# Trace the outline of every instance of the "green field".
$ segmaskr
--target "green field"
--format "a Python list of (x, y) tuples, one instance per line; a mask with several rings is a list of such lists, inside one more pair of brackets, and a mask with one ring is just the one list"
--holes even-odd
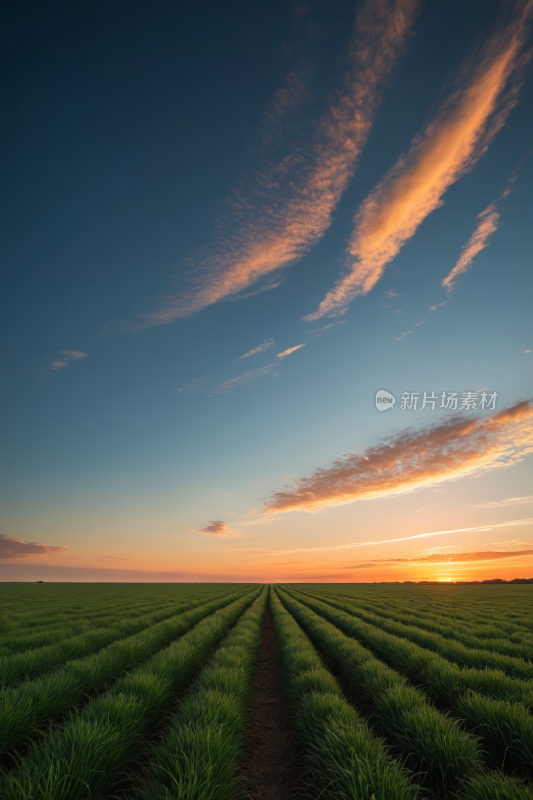
[[(288, 798), (386, 800), (453, 798), (468, 800), (533, 800), (533, 586), (428, 586), (325, 584), (263, 586), (240, 584), (0, 584), (0, 653), (0, 799), (11, 800), (97, 800), (101, 798), (129, 800), (221, 800), (232, 798)], [(259, 702), (275, 704), (287, 721), (292, 749), (278, 742), (297, 777), (292, 784), (266, 786), (261, 764), (265, 760), (256, 716)], [(258, 669), (259, 653), (281, 676), (278, 690), (267, 687), (268, 699), (253, 703), (261, 689)], [(273, 624), (274, 644), (267, 653), (262, 645), (267, 625)], [(269, 750), (283, 734), (276, 724), (268, 726)], [(257, 763), (255, 778), (242, 764), (247, 753), (248, 762)]]

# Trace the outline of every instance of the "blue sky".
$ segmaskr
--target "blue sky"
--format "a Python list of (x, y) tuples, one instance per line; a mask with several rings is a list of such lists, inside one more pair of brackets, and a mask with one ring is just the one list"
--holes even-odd
[[(7, 285), (2, 313), (5, 381), (2, 395), (3, 579), (73, 580), (327, 580), (387, 580), (531, 576), (531, 499), (531, 217), (533, 190), (530, 6), (526, 4), (386, 1), (380, 25), (364, 3), (205, 6), (186, 9), (170, 4), (85, 4), (10, 9), (4, 30), (9, 112), (5, 129), (3, 260)], [(400, 410), (401, 392), (483, 392), (499, 393), (494, 411), (462, 411), (459, 417), (478, 421), (460, 440), (448, 438), (453, 415), (440, 409)], [(496, 223), (449, 292), (442, 284), (479, 228), (486, 208)], [(340, 278), (360, 287), (315, 319)], [(443, 425), (451, 451), (420, 443), (427, 426)], [(385, 443), (402, 451), (394, 465), (374, 464), (372, 452)], [(334, 552), (315, 558), (310, 549), (373, 540), (386, 543)], [(377, 413), (373, 399), (378, 388), (392, 392), (398, 400), (391, 412)], [(334, 477), (331, 464), (349, 453), (354, 471)], [(429, 164), (450, 163), (420, 189)], [(494, 433), (488, 418), (518, 407)], [(441, 564), (424, 561), (434, 545), (450, 558)], [(427, 542), (407, 537), (443, 530), (457, 531)], [(472, 147), (459, 158), (452, 149), (468, 145), (468, 125), (473, 126)], [(414, 204), (402, 223), (390, 223), (408, 201)], [(302, 504), (298, 486), (305, 485), (315, 499)], [(480, 123), (482, 107), (491, 90), (495, 99)], [(277, 552), (299, 550), (287, 566)], [(287, 496), (265, 512), (274, 491)], [(335, 174), (323, 192), (324, 176), (334, 162)], [(382, 255), (393, 242), (399, 251), (389, 259)], [(411, 464), (399, 440), (410, 442)]]

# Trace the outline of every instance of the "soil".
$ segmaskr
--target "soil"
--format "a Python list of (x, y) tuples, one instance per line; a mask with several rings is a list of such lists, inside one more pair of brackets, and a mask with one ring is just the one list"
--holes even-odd
[(289, 718), (287, 705), (283, 690), (283, 682), (277, 644), (268, 606), (263, 619), (258, 668), (252, 694), (243, 755), (238, 773), (241, 778), (235, 796), (249, 798), (253, 800), (290, 800), (296, 797), (299, 772), (296, 754), (296, 745)]

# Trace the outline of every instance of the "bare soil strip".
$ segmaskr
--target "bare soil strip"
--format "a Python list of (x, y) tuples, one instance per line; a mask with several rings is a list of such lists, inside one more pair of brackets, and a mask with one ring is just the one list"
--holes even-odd
[(236, 798), (246, 797), (255, 800), (289, 800), (296, 797), (296, 789), (299, 773), (296, 757), (296, 745), (289, 718), (287, 705), (283, 690), (284, 681), (279, 660), (278, 649), (268, 605), (263, 619), (258, 668), (250, 705), (248, 722), (245, 732), (244, 752), (239, 766), (238, 775), (243, 778), (239, 783), (235, 794)]

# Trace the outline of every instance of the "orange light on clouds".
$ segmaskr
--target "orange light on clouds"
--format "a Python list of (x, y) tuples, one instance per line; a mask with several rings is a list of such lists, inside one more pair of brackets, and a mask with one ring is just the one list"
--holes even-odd
[[(348, 247), (349, 272), (324, 298), (317, 311), (304, 318), (312, 320), (345, 312), (350, 301), (357, 295), (368, 293), (380, 278), (387, 264), (392, 261), (427, 216), (442, 204), (442, 196), (448, 188), (473, 167), (505, 122), (510, 111), (516, 103), (521, 84), (519, 75), (505, 92), (513, 75), (532, 54), (522, 52), (527, 38), (533, 5), (530, 1), (517, 3), (513, 17), (507, 26), (500, 28), (475, 51), (466, 62), (452, 93), (423, 132), (415, 137), (409, 151), (401, 156), (361, 206), (355, 218), (355, 228)], [(495, 222), (494, 217), (484, 220), (484, 226), (490, 228)]]

